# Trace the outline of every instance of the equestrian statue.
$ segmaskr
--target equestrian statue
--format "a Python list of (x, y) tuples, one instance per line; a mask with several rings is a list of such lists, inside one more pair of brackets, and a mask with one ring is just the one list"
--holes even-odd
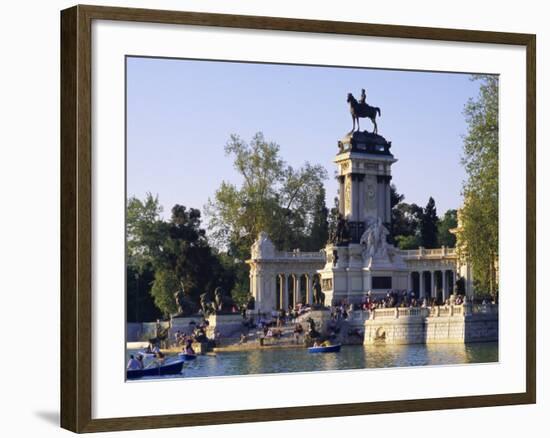
[(380, 108), (368, 105), (366, 102), (366, 94), (365, 89), (362, 89), (360, 101), (356, 100), (352, 93), (348, 93), (347, 100), (350, 106), (350, 112), (352, 117), (353, 123), (352, 132), (356, 131), (355, 130), (355, 123), (357, 120), (357, 131), (360, 131), (359, 120), (361, 118), (369, 118), (373, 124), (374, 128), (373, 130), (373, 134), (377, 134), (377, 128), (376, 117), (381, 115)]

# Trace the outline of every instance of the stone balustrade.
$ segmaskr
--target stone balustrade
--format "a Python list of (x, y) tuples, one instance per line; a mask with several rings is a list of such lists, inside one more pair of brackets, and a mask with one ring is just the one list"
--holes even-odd
[(317, 260), (321, 262), (325, 262), (325, 257), (324, 253), (320, 251), (314, 252), (304, 252), (297, 250), (293, 251), (279, 251), (275, 252), (274, 258), (279, 259), (300, 259)]
[(474, 313), (498, 313), (498, 305), (478, 305), (474, 306), (470, 304), (464, 304), (460, 305), (448, 305), (425, 307), (406, 307), (384, 308), (373, 309), (370, 313), (369, 319), (396, 319), (402, 317), (441, 317), (462, 316)]
[(449, 248), (444, 246), (440, 248), (430, 249), (426, 249), (422, 247), (418, 249), (408, 250), (401, 250), (399, 251), (402, 257), (406, 259), (425, 259), (446, 257), (453, 258), (457, 258), (457, 253), (455, 248)]
[(397, 344), (475, 342), (490, 342), (498, 340), (498, 304), (474, 305), (467, 303), (462, 305), (455, 305), (423, 307), (374, 309), (365, 323), (364, 343), (368, 345), (378, 343)]

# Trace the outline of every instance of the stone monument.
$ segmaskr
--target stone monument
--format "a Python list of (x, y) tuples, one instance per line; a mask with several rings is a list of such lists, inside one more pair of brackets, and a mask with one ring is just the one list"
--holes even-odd
[[(355, 130), (355, 121), (360, 117), (368, 117), (374, 122), (376, 117), (365, 102), (355, 100), (350, 92), (348, 99), (354, 123), (354, 129), (338, 142), (338, 152), (334, 160), (337, 167), (339, 187), (339, 219), (336, 229), (331, 234), (331, 238), (325, 249), (326, 263), (319, 272), (326, 305), (336, 304), (344, 300), (350, 303), (360, 303), (367, 293), (378, 295), (384, 294), (391, 289), (407, 289), (407, 265), (392, 244), (388, 243), (387, 238), (391, 224), (391, 208), (390, 193), (391, 167), (397, 160), (391, 153), (391, 143), (378, 133)], [(376, 108), (375, 114), (380, 115), (380, 109)]]

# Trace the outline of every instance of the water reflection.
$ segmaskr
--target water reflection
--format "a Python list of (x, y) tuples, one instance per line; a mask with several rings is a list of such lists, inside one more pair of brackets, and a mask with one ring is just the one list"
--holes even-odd
[[(479, 343), (477, 344), (454, 344), (343, 346), (340, 353), (310, 354), (305, 348), (287, 349), (258, 350), (199, 356), (195, 361), (185, 364), (182, 377), (202, 377), (236, 375), (279, 373), (353, 369), (457, 364), (498, 362), (498, 343)], [(128, 350), (127, 355), (135, 352)]]

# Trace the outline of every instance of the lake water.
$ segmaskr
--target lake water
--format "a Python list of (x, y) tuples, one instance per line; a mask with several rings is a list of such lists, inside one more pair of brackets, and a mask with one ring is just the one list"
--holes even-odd
[[(421, 344), (392, 346), (388, 345), (372, 346), (343, 346), (339, 353), (309, 354), (305, 348), (285, 349), (273, 349), (218, 353), (214, 355), (198, 356), (196, 360), (185, 364), (181, 376), (169, 376), (166, 378), (189, 378), (236, 375), (299, 372), (375, 368), (440, 365), (498, 362), (498, 343), (474, 343), (472, 344), (437, 344), (427, 345)], [(128, 350), (127, 356), (135, 351)]]

